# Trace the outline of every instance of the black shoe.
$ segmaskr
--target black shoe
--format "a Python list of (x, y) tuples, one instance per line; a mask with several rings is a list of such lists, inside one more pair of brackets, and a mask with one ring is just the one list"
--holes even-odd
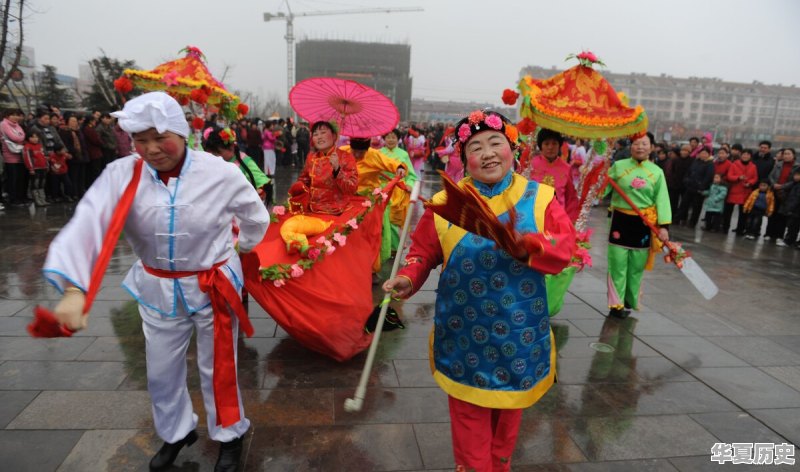
[(613, 318), (623, 319), (627, 318), (630, 314), (630, 310), (623, 309), (617, 308), (612, 308), (609, 312), (609, 317), (615, 317)]
[(149, 466), (151, 471), (163, 470), (172, 465), (181, 449), (185, 446), (190, 446), (197, 441), (198, 437), (196, 430), (192, 430), (186, 437), (172, 444), (165, 442), (157, 453), (151, 460)]
[(228, 442), (224, 442), (220, 444), (220, 450), (218, 460), (215, 466), (214, 472), (237, 472), (243, 447), (243, 441), (244, 437), (243, 436)]

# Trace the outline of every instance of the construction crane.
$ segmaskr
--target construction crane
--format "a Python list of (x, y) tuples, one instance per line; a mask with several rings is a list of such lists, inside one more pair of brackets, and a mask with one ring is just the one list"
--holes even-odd
[(376, 13), (413, 12), (424, 11), (424, 9), (420, 7), (382, 8), (370, 8), (328, 11), (320, 11), (293, 13), (288, 0), (284, 0), (288, 13), (281, 12), (275, 13), (264, 13), (263, 17), (265, 22), (286, 20), (286, 33), (285, 37), (287, 44), (287, 96), (295, 82), (294, 49), (294, 43), (295, 37), (293, 32), (294, 20), (297, 17), (332, 15), (363, 14)]

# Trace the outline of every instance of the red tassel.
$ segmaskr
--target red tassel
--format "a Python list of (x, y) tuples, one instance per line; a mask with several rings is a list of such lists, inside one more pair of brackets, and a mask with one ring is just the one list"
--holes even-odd
[(27, 327), (28, 333), (33, 337), (42, 338), (71, 337), (74, 332), (68, 328), (59, 323), (52, 312), (38, 305), (34, 309), (34, 320)]

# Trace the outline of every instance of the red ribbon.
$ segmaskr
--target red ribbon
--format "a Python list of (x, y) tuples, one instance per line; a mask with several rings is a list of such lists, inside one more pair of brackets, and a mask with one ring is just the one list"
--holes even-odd
[[(99, 254), (91, 274), (88, 290), (85, 297), (84, 314), (88, 314), (101, 285), (102, 280), (125, 223), (136, 193), (142, 172), (143, 160), (137, 158), (133, 168), (133, 174), (120, 199), (114, 211)], [(52, 311), (38, 305), (34, 308), (34, 321), (26, 327), (30, 335), (34, 337), (70, 337), (74, 332), (57, 321)]]
[(214, 313), (214, 361), (213, 384), (216, 412), (216, 424), (225, 428), (241, 420), (237, 389), (237, 373), (233, 340), (233, 320), (228, 307), (234, 312), (240, 323), (241, 328), (248, 337), (252, 335), (254, 331), (238, 293), (220, 268), (227, 261), (222, 261), (205, 271), (170, 271), (144, 266), (145, 272), (158, 277), (172, 279), (182, 278), (197, 275), (200, 289), (209, 295)]

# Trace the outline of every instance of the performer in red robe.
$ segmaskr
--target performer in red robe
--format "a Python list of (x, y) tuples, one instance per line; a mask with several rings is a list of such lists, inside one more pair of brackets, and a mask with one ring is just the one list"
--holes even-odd
[(349, 197), (355, 195), (358, 187), (358, 173), (355, 158), (348, 152), (336, 148), (338, 133), (330, 122), (320, 121), (313, 124), (312, 129), (312, 142), (316, 150), (309, 154), (304, 167), (297, 181), (290, 189), (292, 211), (319, 213), (338, 215), (344, 211), (349, 203)]

